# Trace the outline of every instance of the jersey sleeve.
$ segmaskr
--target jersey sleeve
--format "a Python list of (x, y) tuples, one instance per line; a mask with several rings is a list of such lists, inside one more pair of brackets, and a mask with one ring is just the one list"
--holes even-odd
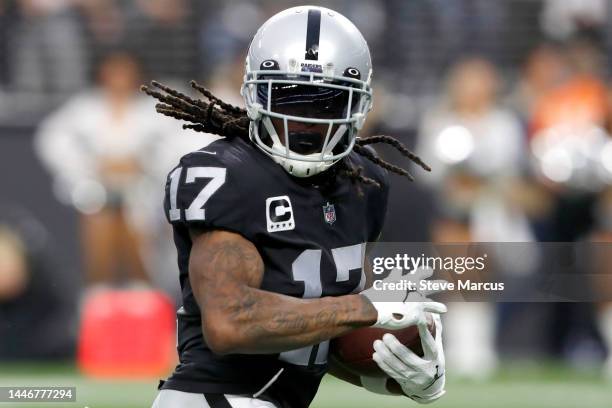
[(182, 158), (178, 166), (173, 169), (168, 175), (165, 187), (164, 209), (167, 220), (174, 225), (184, 225), (215, 229), (226, 229), (249, 236), (249, 215), (248, 184), (240, 181), (238, 163), (229, 162), (218, 155), (207, 154), (207, 152), (198, 151), (190, 153)]

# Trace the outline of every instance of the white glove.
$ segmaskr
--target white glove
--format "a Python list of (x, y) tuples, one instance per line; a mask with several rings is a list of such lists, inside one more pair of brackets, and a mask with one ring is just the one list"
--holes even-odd
[(372, 358), (385, 373), (399, 383), (404, 393), (410, 398), (419, 403), (431, 403), (445, 394), (445, 360), (442, 342), (442, 326), (440, 316), (435, 314), (433, 316), (436, 328), (436, 338), (434, 339), (427, 327), (426, 322), (418, 325), (424, 356), (421, 358), (408, 348), (400, 343), (394, 335), (388, 333), (384, 335), (382, 340), (376, 340), (373, 345), (375, 350)]
[(400, 302), (372, 302), (378, 313), (378, 317), (376, 322), (372, 327), (390, 330), (396, 330), (411, 326), (427, 324), (427, 313), (432, 313), (437, 314), (446, 312), (446, 306), (442, 303), (430, 301), (426, 302), (410, 301), (406, 303)]
[[(372, 327), (394, 330), (401, 329), (410, 326), (421, 324), (427, 324), (427, 312), (440, 314), (445, 313), (447, 309), (445, 305), (439, 302), (435, 302), (428, 298), (428, 295), (437, 293), (443, 290), (418, 291), (420, 281), (425, 280), (433, 274), (433, 270), (429, 269), (420, 269), (411, 274), (402, 276), (402, 269), (393, 269), (387, 278), (380, 280), (386, 284), (397, 284), (403, 282), (413, 282), (417, 290), (408, 293), (408, 290), (378, 290), (372, 287), (363, 291), (360, 294), (368, 298), (376, 309), (378, 313), (377, 321)], [(385, 299), (385, 301), (376, 301), (381, 299)]]

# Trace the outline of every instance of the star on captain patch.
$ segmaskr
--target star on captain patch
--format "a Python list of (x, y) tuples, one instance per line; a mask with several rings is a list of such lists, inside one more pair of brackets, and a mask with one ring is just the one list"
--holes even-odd
[(334, 205), (327, 202), (328, 203), (321, 208), (323, 208), (323, 212), (324, 218), (327, 223), (331, 225), (336, 221), (336, 214)]

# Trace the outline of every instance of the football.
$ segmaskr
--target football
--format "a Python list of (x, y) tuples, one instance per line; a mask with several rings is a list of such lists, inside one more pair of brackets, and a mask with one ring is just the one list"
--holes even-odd
[[(399, 341), (418, 355), (423, 357), (423, 351), (420, 337), (417, 326), (410, 326), (403, 329), (393, 331), (369, 327), (354, 330), (343, 336), (338, 337), (332, 340), (330, 344), (330, 353), (332, 358), (353, 373), (360, 376), (383, 377), (386, 375), (372, 358), (374, 352), (373, 345), (374, 341), (382, 338), (384, 334), (391, 333), (396, 336)], [(435, 324), (430, 314), (428, 317), (428, 327), (430, 332), (435, 338)]]

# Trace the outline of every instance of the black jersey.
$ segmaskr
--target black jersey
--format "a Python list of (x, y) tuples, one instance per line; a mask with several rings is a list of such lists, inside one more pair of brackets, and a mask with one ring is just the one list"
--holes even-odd
[(203, 337), (199, 311), (188, 278), (188, 263), (192, 244), (188, 231), (190, 226), (227, 230), (239, 233), (255, 245), (265, 265), (261, 289), (300, 298), (344, 295), (360, 291), (366, 281), (362, 268), (366, 242), (376, 240), (381, 230), (385, 214), (388, 188), (386, 171), (353, 152), (349, 158), (354, 165), (363, 167), (363, 174), (379, 182), (381, 187), (350, 182), (346, 177), (333, 172), (305, 179), (294, 178), (250, 142), (235, 138), (231, 140), (221, 139), (200, 150), (186, 155), (168, 177), (165, 194), (165, 213), (172, 225), (177, 252), (183, 303), (178, 313), (178, 348), (180, 363), (162, 388), (201, 393), (251, 394), (258, 392), (277, 375), (274, 381), (259, 398), (269, 399), (284, 407), (307, 407), (313, 399), (327, 366), (328, 342), (278, 354), (246, 355), (216, 355), (207, 346)]

